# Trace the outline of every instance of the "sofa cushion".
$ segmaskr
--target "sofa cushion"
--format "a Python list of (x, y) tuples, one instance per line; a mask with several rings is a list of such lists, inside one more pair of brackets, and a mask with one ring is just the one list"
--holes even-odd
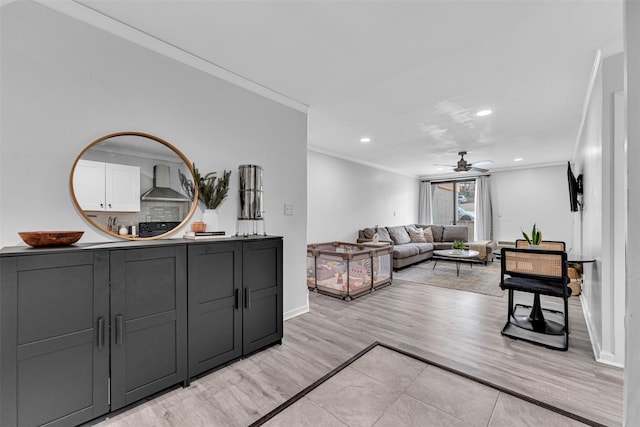
[(415, 246), (415, 244), (404, 244), (399, 246), (393, 246), (393, 258), (399, 259), (408, 258), (413, 256), (418, 255), (419, 251), (418, 247)]
[(428, 243), (434, 243), (434, 238), (433, 233), (431, 227), (428, 227), (423, 229), (423, 233), (425, 238), (425, 242)]
[(468, 241), (468, 227), (464, 225), (445, 225), (444, 229), (442, 241), (444, 242), (463, 241)]
[(434, 244), (432, 243), (410, 243), (409, 245), (413, 246), (418, 248), (420, 254), (426, 253), (434, 250)]
[[(390, 242), (392, 241), (390, 236), (385, 227), (378, 227), (378, 232), (379, 240), (382, 241), (386, 241)], [(372, 239), (374, 234), (375, 234), (375, 228), (366, 228), (362, 230), (360, 230), (360, 237), (363, 238), (368, 239)]]
[(435, 242), (441, 242), (443, 237), (443, 232), (444, 226), (442, 225), (425, 225), (417, 224), (417, 227), (426, 228), (431, 228), (434, 241)]
[(407, 231), (404, 226), (396, 226), (392, 227), (387, 227), (388, 232), (394, 244), (399, 245), (405, 244), (411, 242), (411, 239)]
[(408, 226), (407, 229), (408, 232), (411, 240), (411, 242), (420, 243), (426, 243), (424, 229), (420, 228), (416, 228), (412, 226)]

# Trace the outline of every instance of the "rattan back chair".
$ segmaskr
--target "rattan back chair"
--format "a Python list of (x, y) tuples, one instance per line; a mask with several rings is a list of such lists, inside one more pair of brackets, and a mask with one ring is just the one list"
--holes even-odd
[[(508, 291), (508, 311), (507, 322), (501, 331), (502, 335), (523, 340), (557, 350), (568, 350), (569, 325), (568, 312), (568, 299), (571, 294), (571, 290), (568, 286), (569, 282), (568, 272), (567, 253), (563, 250), (532, 249), (519, 247), (511, 248), (504, 247), (501, 251), (501, 276), (500, 287)], [(564, 311), (542, 308), (540, 301), (540, 295), (563, 298)], [(532, 305), (514, 304), (514, 291), (534, 293), (534, 300)], [(546, 335), (558, 335), (563, 337), (562, 343), (558, 343), (556, 339), (543, 336)], [(546, 242), (556, 244), (564, 242)]]

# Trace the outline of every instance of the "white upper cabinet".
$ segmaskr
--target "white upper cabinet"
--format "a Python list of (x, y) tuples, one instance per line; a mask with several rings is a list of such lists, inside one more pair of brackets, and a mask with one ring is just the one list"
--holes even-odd
[(105, 198), (107, 210), (114, 211), (127, 211), (140, 212), (140, 167), (107, 163), (105, 165)]
[(83, 160), (78, 160), (73, 177), (73, 188), (77, 201), (83, 210), (94, 211), (100, 211), (105, 210), (105, 163)]
[(84, 211), (92, 211), (140, 212), (140, 167), (83, 160), (78, 160), (73, 177), (73, 187), (77, 201)]

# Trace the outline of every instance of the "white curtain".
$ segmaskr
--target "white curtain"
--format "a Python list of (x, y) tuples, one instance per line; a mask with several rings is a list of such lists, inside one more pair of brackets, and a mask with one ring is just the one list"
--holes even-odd
[(490, 190), (490, 183), (489, 176), (481, 176), (476, 179), (475, 198), (475, 211), (476, 215), (475, 224), (475, 240), (492, 240), (492, 212)]
[(431, 185), (430, 181), (421, 181), (419, 189), (419, 224), (427, 225), (432, 224), (432, 202)]

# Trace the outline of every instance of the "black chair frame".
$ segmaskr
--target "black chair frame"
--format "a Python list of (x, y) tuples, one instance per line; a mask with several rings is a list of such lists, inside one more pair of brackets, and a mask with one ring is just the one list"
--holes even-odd
[[(571, 290), (568, 286), (569, 282), (567, 256), (566, 251), (534, 249), (510, 248), (501, 248), (501, 273), (500, 288), (508, 290), (508, 308), (507, 321), (501, 332), (502, 335), (540, 345), (551, 349), (564, 351), (568, 350), (569, 334), (568, 299), (571, 295)], [(514, 253), (538, 255), (554, 255), (561, 258), (561, 275), (555, 276), (549, 276), (541, 274), (531, 274), (506, 268), (510, 252)], [(511, 327), (516, 327), (537, 333), (549, 335), (563, 335), (563, 345), (554, 345), (547, 342), (537, 340), (529, 334), (520, 335)], [(540, 295), (547, 295), (562, 298), (564, 303), (564, 311), (543, 308), (540, 302)], [(530, 292), (534, 294), (533, 305), (514, 304), (514, 291)], [(561, 316), (564, 320), (562, 323), (546, 319), (545, 313)], [(517, 314), (519, 309), (528, 311), (528, 314)]]

